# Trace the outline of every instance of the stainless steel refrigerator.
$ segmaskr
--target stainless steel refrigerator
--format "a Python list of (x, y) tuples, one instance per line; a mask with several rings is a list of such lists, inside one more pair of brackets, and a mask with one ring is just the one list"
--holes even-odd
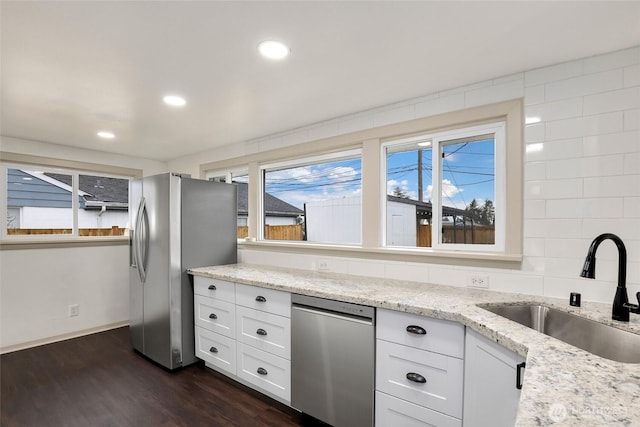
[(130, 224), (129, 278), (130, 282), (130, 331), (133, 348), (157, 363), (171, 369), (195, 363), (194, 335), (193, 285), (186, 269), (204, 266), (235, 263), (237, 259), (237, 190), (235, 185), (188, 178), (175, 174), (167, 173), (131, 181), (129, 194)]

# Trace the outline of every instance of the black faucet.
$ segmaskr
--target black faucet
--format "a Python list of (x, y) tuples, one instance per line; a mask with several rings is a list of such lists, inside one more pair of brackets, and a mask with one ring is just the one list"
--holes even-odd
[(610, 233), (604, 233), (595, 238), (590, 245), (580, 277), (595, 279), (595, 267), (596, 259), (595, 254), (598, 247), (603, 241), (608, 239), (613, 241), (616, 245), (619, 253), (618, 274), (618, 283), (612, 309), (612, 319), (618, 321), (629, 322), (629, 312), (640, 314), (640, 291), (636, 294), (639, 304), (629, 304), (626, 286), (626, 271), (627, 257), (625, 245), (619, 237)]

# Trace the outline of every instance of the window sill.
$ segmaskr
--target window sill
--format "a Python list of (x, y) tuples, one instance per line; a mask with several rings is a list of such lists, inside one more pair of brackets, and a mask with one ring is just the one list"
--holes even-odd
[(452, 251), (433, 250), (418, 248), (365, 248), (358, 246), (316, 243), (305, 243), (282, 241), (261, 241), (239, 240), (237, 245), (241, 248), (287, 252), (341, 256), (347, 256), (357, 258), (395, 261), (416, 262), (468, 266), (474, 266), (513, 269), (519, 269), (522, 261), (522, 254), (511, 254), (487, 252)]
[(49, 248), (82, 247), (95, 246), (107, 246), (128, 245), (129, 239), (127, 236), (119, 236), (115, 237), (80, 237), (58, 238), (44, 238), (40, 237), (13, 239), (5, 239), (0, 242), (0, 246), (1, 250), (38, 249)]

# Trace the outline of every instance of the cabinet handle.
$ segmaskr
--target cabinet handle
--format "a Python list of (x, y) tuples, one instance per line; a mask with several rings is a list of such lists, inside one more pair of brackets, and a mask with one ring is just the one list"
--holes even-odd
[(214, 320), (218, 318), (216, 314), (212, 313), (209, 316), (210, 319), (214, 319)]
[(260, 366), (257, 370), (257, 373), (261, 375), (266, 375), (268, 374), (267, 370), (261, 367)]
[(267, 331), (261, 328), (257, 329), (256, 333), (259, 335), (263, 336), (267, 336)]
[(417, 373), (410, 372), (406, 374), (406, 378), (410, 381), (423, 384), (427, 382), (426, 378), (423, 376)]
[(215, 285), (209, 285), (208, 288), (210, 290), (215, 290), (217, 289)]
[(518, 390), (522, 389), (523, 382), (522, 381), (522, 370), (526, 368), (526, 364), (527, 363), (523, 362), (516, 366), (516, 387)]
[(260, 295), (255, 298), (255, 301), (260, 302), (266, 302), (266, 298), (264, 296), (260, 296)]
[(426, 333), (427, 333), (425, 329), (419, 326), (415, 325), (410, 325), (406, 327), (406, 331), (413, 334), (420, 335), (426, 335)]
[(218, 353), (218, 349), (217, 348), (212, 346), (209, 350), (211, 353)]

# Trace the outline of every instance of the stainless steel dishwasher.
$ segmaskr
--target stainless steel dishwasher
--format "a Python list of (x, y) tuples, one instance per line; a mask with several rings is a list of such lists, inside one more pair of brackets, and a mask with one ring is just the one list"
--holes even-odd
[(291, 405), (306, 414), (336, 427), (346, 427), (373, 426), (374, 414), (375, 338), (375, 308), (366, 306), (293, 294), (292, 299), (291, 328), (292, 352), (291, 357), (292, 374)]

